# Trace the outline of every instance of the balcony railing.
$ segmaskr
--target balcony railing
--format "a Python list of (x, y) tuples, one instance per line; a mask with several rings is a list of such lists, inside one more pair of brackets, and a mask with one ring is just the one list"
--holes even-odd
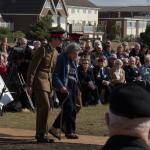
[(102, 32), (106, 31), (105, 30), (105, 29), (99, 26), (92, 26), (84, 25), (86, 26), (80, 25), (72, 25), (72, 32), (76, 32), (89, 33)]

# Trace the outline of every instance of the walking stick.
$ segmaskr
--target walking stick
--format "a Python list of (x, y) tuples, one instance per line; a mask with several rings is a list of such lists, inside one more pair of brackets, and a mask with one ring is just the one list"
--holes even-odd
[(18, 72), (18, 77), (20, 82), (23, 89), (26, 94), (28, 101), (30, 105), (30, 109), (31, 107), (32, 112), (35, 112), (35, 108), (32, 101), (30, 96), (27, 91), (26, 86), (25, 80), (24, 79), (22, 75), (23, 74), (19, 74)]
[(61, 107), (60, 116), (60, 133), (59, 133), (60, 135), (60, 137), (63, 129), (63, 116), (64, 110), (64, 106), (68, 99), (70, 94), (68, 93), (70, 92), (68, 92), (66, 97), (62, 103)]

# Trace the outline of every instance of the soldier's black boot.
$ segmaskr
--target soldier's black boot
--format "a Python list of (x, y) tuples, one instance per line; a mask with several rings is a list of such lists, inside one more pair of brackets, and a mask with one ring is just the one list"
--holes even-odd
[(54, 143), (54, 140), (53, 139), (49, 139), (47, 136), (43, 136), (37, 135), (39, 136), (36, 136), (37, 143)]

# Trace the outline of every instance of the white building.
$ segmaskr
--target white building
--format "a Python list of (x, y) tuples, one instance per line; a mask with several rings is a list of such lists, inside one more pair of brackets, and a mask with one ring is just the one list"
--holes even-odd
[(108, 7), (104, 6), (106, 7), (101, 7), (99, 11), (99, 26), (104, 29), (105, 34), (106, 32), (106, 37), (111, 39), (112, 37), (112, 26), (115, 25), (119, 25), (119, 26), (121, 30), (121, 35), (120, 33), (121, 38), (123, 38), (127, 36), (130, 36), (139, 37), (142, 32), (145, 32), (147, 25), (150, 24), (150, 6), (134, 6), (116, 7)]
[(67, 15), (68, 15), (66, 6), (64, 2), (64, 0), (46, 0), (43, 8), (41, 14), (43, 16), (49, 15), (52, 16), (52, 21), (53, 19), (52, 26), (55, 27), (59, 26), (62, 27), (65, 31), (67, 28)]
[(93, 36), (97, 36), (98, 35), (97, 32), (98, 18), (98, 14), (99, 8), (94, 4), (88, 0), (65, 0), (68, 12), (68, 19), (67, 17), (68, 25), (72, 26), (71, 27), (71, 32), (76, 32), (83, 33), (88, 35), (92, 38)]
[[(0, 20), (0, 26), (7, 26), (14, 25), (14, 31), (22, 31), (26, 32), (30, 31), (30, 26), (35, 24), (41, 17), (47, 16), (51, 16), (53, 21), (52, 24), (53, 27), (59, 26), (63, 28), (65, 31), (67, 28), (67, 17), (68, 15), (65, 3), (64, 4), (64, 0), (3, 0), (3, 2), (2, 4), (1, 2), (2, 0), (0, 0), (0, 13), (1, 13), (3, 18), (7, 23), (1, 21), (1, 17)], [(9, 23), (9, 22), (12, 24), (6, 24)]]
[(4, 21), (1, 14), (0, 15), (0, 27), (5, 28), (9, 28), (7, 29), (13, 30), (14, 27), (12, 26), (14, 26), (13, 23), (9, 23)]

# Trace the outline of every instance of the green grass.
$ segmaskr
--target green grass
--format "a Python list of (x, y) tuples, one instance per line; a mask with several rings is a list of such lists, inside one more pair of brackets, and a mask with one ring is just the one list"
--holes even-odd
[[(93, 135), (105, 135), (107, 132), (107, 128), (105, 124), (104, 117), (108, 107), (106, 106), (89, 106), (91, 107), (87, 107), (83, 108), (77, 116), (77, 130), (78, 134)], [(11, 128), (28, 129), (35, 129), (35, 119), (36, 115), (35, 114), (30, 112), (29, 113), (25, 113), (24, 112), (20, 113), (5, 113), (3, 117), (0, 118), (0, 128)], [(59, 112), (59, 109), (56, 109), (51, 112), (50, 111), (49, 120), (49, 126), (51, 126), (56, 117)]]

